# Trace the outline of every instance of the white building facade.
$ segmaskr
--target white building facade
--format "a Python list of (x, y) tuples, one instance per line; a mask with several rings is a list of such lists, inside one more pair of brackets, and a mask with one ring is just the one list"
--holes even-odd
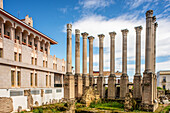
[(167, 90), (170, 90), (170, 70), (165, 70), (167, 71), (161, 71), (157, 72), (157, 86)]
[[(33, 20), (27, 15), (24, 20), (20, 20), (7, 12), (3, 10), (3, 4), (0, 10), (0, 102), (4, 102), (3, 97), (6, 97), (12, 99), (13, 111), (16, 111), (20, 107), (23, 109), (28, 109), (32, 106), (53, 103), (51, 102), (56, 101), (62, 98), (64, 93), (63, 88), (63, 76), (65, 73), (65, 67), (66, 63), (64, 59), (60, 59), (50, 55), (50, 46), (58, 43), (57, 42), (44, 34), (33, 28)], [(5, 109), (6, 106), (1, 103), (0, 108)], [(0, 0), (1, 3), (3, 3), (2, 0)]]

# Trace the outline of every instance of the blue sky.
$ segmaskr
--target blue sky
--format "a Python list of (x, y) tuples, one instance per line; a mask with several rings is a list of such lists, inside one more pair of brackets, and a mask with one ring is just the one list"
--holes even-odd
[[(29, 0), (29, 2), (22, 0), (4, 0), (4, 10), (19, 18), (19, 19), (23, 19), (27, 14), (33, 18), (34, 24), (34, 28), (49, 36), (60, 43), (51, 47), (51, 54), (54, 55), (54, 54), (59, 58), (66, 58), (66, 29), (65, 27), (67, 23), (71, 23), (73, 26), (73, 54), (72, 58), (74, 67), (75, 58), (74, 53), (75, 55), (75, 44), (74, 46), (75, 38), (74, 34), (76, 29), (80, 29), (81, 32), (87, 32), (91, 35), (95, 37), (94, 44), (94, 70), (97, 71), (99, 67), (98, 66), (99, 61), (98, 57), (99, 48), (98, 39), (97, 35), (102, 33), (105, 35), (104, 44), (104, 70), (109, 70), (110, 66), (109, 62), (110, 60), (110, 39), (108, 33), (112, 31), (116, 31), (116, 70), (121, 71), (121, 67), (122, 45), (122, 38), (121, 29), (129, 28), (128, 39), (128, 73), (129, 74), (131, 81), (135, 72), (135, 32), (134, 27), (141, 25), (143, 26), (142, 35), (142, 60), (141, 73), (144, 69), (145, 41), (145, 12), (150, 9), (154, 10), (154, 15), (156, 15), (158, 24), (157, 35), (157, 61), (156, 70), (170, 70), (170, 26), (170, 0)], [(81, 62), (82, 60), (82, 39), (81, 41)]]

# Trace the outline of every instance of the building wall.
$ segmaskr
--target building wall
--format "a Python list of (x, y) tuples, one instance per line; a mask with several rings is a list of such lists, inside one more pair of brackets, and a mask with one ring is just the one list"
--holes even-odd
[(10, 60), (14, 60), (14, 42), (11, 40), (4, 38), (3, 45), (3, 50), (4, 58)]
[(11, 67), (10, 66), (0, 65), (0, 88), (10, 88), (11, 86)]
[[(168, 91), (168, 88), (170, 91), (170, 74), (160, 74), (160, 72), (158, 72), (157, 77), (157, 86), (163, 88), (163, 85), (165, 85), (165, 87)], [(163, 82), (163, 78), (166, 77), (166, 82)]]
[(23, 45), (22, 46), (22, 62), (24, 63), (31, 64), (31, 57), (32, 49), (30, 47)]

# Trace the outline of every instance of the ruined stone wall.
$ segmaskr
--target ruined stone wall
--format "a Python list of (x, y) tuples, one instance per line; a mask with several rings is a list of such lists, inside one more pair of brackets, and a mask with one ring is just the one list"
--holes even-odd
[[(0, 113), (9, 113), (13, 111), (13, 102), (12, 98), (4, 97), (0, 97), (0, 104), (1, 102), (0, 107)], [(2, 105), (2, 103), (3, 103), (3, 104)]]

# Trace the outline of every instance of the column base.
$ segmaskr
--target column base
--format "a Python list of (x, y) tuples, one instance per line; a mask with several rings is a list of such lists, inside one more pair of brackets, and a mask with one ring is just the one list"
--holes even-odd
[(111, 99), (115, 99), (116, 97), (116, 78), (115, 74), (113, 74), (109, 76), (108, 83), (108, 97), (106, 98)]
[(93, 87), (94, 82), (94, 78), (93, 75), (89, 75), (89, 86), (92, 86)]
[(75, 77), (75, 98), (78, 100), (80, 100), (82, 96), (83, 92), (82, 87), (83, 89), (83, 83), (81, 74), (77, 74), (76, 72)]
[(128, 76), (127, 74), (122, 74), (120, 81), (120, 98), (123, 99), (125, 98), (126, 93), (129, 93), (129, 89), (128, 84), (129, 83)]
[(86, 75), (88, 74), (84, 74), (82, 75), (83, 83), (83, 94), (85, 90), (85, 89), (89, 87), (89, 76)]
[(75, 100), (75, 84), (74, 75), (71, 73), (66, 73), (66, 75), (64, 75), (64, 99), (69, 100)]
[(154, 112), (158, 107), (158, 101), (157, 103), (151, 104), (142, 103), (141, 105), (141, 109), (144, 111), (150, 112)]
[(135, 74), (134, 78), (133, 82), (134, 80), (133, 84), (134, 83), (133, 87), (134, 85), (133, 94), (133, 98), (136, 100), (141, 100), (142, 98), (142, 78), (141, 74)]
[(154, 98), (155, 91), (153, 90), (157, 88), (157, 86), (153, 84), (154, 82), (154, 74), (151, 72), (152, 73), (148, 73), (144, 72), (143, 75), (143, 80), (142, 95), (142, 103), (145, 105), (153, 105), (155, 100), (158, 98)]
[(105, 98), (105, 89), (104, 82), (104, 78), (101, 74), (97, 79), (97, 89), (100, 95), (100, 98)]

